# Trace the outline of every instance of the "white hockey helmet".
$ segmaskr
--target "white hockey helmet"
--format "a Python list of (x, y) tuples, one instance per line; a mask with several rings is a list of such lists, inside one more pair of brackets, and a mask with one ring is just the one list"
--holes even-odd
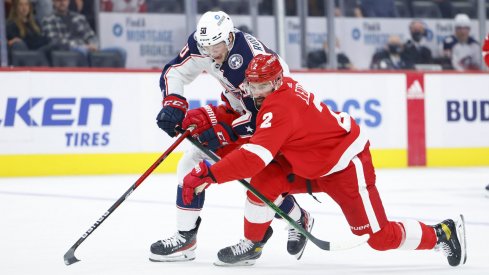
[[(232, 47), (232, 43), (234, 40), (234, 25), (229, 15), (222, 11), (210, 11), (203, 14), (198, 23), (196, 31), (194, 37), (197, 42), (201, 47), (208, 46), (212, 46), (224, 41), (229, 49)], [(229, 33), (233, 33), (233, 39), (230, 40)]]

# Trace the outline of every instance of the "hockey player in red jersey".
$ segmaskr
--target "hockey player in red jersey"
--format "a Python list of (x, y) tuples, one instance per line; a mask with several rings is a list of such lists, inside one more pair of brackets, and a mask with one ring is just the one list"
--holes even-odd
[[(392, 221), (387, 219), (380, 196), (375, 185), (376, 178), (369, 149), (369, 142), (363, 131), (347, 113), (332, 111), (312, 94), (304, 90), (295, 80), (282, 76), (282, 69), (275, 55), (256, 55), (250, 63), (245, 73), (247, 89), (252, 95), (259, 110), (256, 123), (256, 131), (249, 143), (242, 145), (240, 149), (232, 152), (211, 166), (205, 162), (201, 162), (184, 178), (182, 195), (184, 203), (189, 203), (193, 200), (195, 191), (208, 187), (211, 183), (222, 183), (237, 179), (252, 178), (251, 184), (269, 200), (274, 201), (284, 194), (305, 193), (309, 181), (313, 192), (325, 192), (340, 206), (353, 233), (357, 235), (370, 234), (368, 244), (375, 250), (401, 249), (420, 250), (438, 249), (444, 252), (451, 266), (457, 266), (466, 262), (465, 227), (462, 214), (457, 221), (449, 219), (435, 225), (430, 226), (416, 220)], [(221, 249), (218, 253), (217, 265), (239, 265), (254, 261), (261, 256), (261, 249), (271, 234), (270, 224), (274, 213), (248, 191), (248, 200), (254, 202), (254, 208), (245, 209), (244, 231), (245, 239), (235, 245)], [(291, 173), (295, 174), (295, 180), (292, 185), (285, 179)]]

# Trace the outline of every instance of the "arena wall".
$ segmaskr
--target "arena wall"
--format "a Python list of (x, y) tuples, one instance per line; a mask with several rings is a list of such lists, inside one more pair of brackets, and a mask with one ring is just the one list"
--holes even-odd
[[(0, 177), (17, 176), (64, 175), (143, 173), (173, 141), (156, 126), (155, 119), (161, 105), (161, 95), (158, 87), (159, 71), (131, 70), (101, 70), (93, 71), (2, 69), (0, 76)], [(294, 75), (305, 87), (333, 109), (350, 113), (370, 136), (372, 152), (376, 168), (396, 168), (414, 166), (489, 166), (489, 73), (425, 73), (399, 72), (386, 73), (354, 72), (295, 71)], [(192, 109), (209, 103), (218, 104), (221, 90), (218, 82), (209, 75), (203, 74), (187, 87), (186, 94)], [(181, 144), (156, 172), (174, 172), (179, 158), (191, 144)]]

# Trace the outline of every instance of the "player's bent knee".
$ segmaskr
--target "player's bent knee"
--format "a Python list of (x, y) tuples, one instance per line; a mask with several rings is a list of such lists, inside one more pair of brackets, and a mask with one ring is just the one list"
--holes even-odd
[(367, 241), (370, 247), (376, 250), (383, 251), (392, 249), (396, 249), (399, 247), (402, 237), (402, 230), (397, 223), (393, 222), (389, 222), (379, 231), (375, 233), (371, 234), (370, 239)]

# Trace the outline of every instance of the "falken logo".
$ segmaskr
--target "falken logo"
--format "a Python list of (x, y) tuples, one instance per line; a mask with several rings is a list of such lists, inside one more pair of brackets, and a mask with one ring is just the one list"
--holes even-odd
[[(57, 98), (48, 98), (36, 97), (28, 98), (25, 102), (15, 97), (13, 98), (7, 98), (3, 120), (0, 116), (0, 124), (6, 127), (12, 127), (20, 121), (23, 121), (28, 127), (51, 126), (73, 126), (71, 125), (86, 126), (88, 123), (89, 114), (92, 108), (102, 108), (101, 126), (110, 125), (112, 110), (112, 101), (108, 98), (84, 98), (78, 99), (73, 97)], [(38, 110), (41, 109), (41, 115), (31, 115), (31, 110)], [(0, 114), (1, 116), (3, 105), (0, 101)], [(39, 114), (37, 111), (34, 113)]]

